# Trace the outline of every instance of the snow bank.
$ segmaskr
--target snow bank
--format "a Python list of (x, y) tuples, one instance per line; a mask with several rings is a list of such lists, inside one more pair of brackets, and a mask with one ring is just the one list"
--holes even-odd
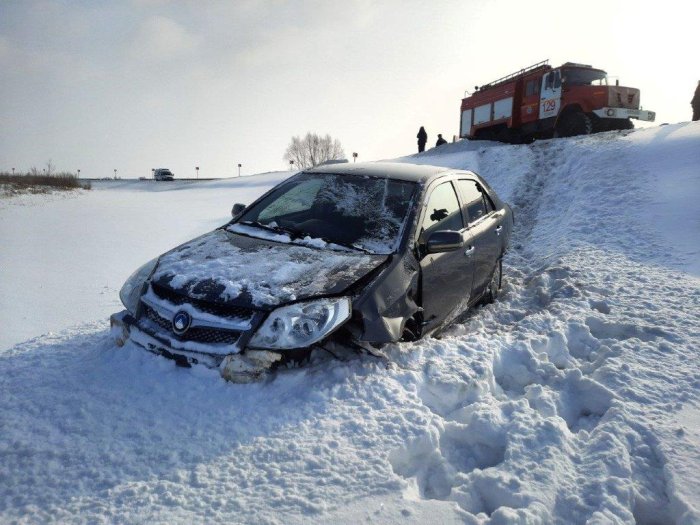
[[(0, 521), (23, 521), (311, 523), (700, 523), (700, 439), (698, 417), (700, 404), (698, 236), (691, 236), (699, 217), (697, 203), (700, 125), (681, 124), (514, 147), (461, 142), (403, 160), (474, 169), (514, 206), (516, 222), (511, 251), (504, 264), (505, 283), (501, 300), (464, 316), (442, 338), (388, 347), (389, 360), (320, 361), (307, 368), (282, 371), (266, 384), (230, 385), (202, 366), (187, 370), (128, 345), (118, 351), (109, 341), (105, 321), (18, 344), (0, 354), (0, 468)], [(103, 208), (89, 207), (97, 219), (74, 249), (64, 251), (65, 267), (85, 264), (105, 249), (100, 233), (121, 201), (131, 205), (124, 222), (134, 226), (117, 241), (117, 254), (126, 274), (153, 254), (156, 232), (143, 229), (145, 210), (192, 206), (189, 228), (205, 230), (213, 209), (228, 210), (218, 193), (194, 189), (137, 197), (131, 190), (101, 191)], [(4, 226), (17, 213), (0, 210), (2, 242), (14, 248), (2, 261), (25, 266), (29, 283), (52, 284), (56, 276), (31, 268), (22, 237)], [(82, 197), (60, 206), (59, 222), (75, 224), (89, 201)], [(3, 303), (3, 313), (42, 308), (41, 296), (15, 294), (12, 306)], [(57, 242), (38, 211), (36, 219), (21, 215), (32, 226), (33, 242)], [(70, 296), (96, 311), (95, 291), (87, 288)], [(29, 333), (43, 321), (14, 317)], [(71, 308), (60, 308), (68, 322)]]

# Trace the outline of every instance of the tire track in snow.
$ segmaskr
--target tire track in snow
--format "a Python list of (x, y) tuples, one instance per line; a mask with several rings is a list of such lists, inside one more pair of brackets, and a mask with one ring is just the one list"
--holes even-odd
[(517, 226), (513, 233), (512, 245), (518, 250), (522, 250), (525, 244), (529, 238), (537, 223), (537, 217), (542, 199), (542, 192), (547, 178), (553, 176), (552, 159), (557, 157), (552, 153), (553, 144), (548, 141), (534, 143), (531, 148), (532, 156), (532, 164), (516, 187), (511, 197), (514, 214)]

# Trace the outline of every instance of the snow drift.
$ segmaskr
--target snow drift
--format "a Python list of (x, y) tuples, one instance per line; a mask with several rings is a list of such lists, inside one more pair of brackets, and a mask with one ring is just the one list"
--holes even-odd
[[(138, 522), (337, 523), (698, 523), (700, 499), (700, 363), (697, 358), (700, 335), (699, 199), (700, 125), (680, 125), (515, 146), (460, 142), (402, 160), (471, 169), (481, 174), (515, 210), (516, 226), (504, 269), (506, 280), (500, 301), (467, 314), (442, 338), (388, 347), (389, 361), (361, 357), (348, 362), (330, 361), (279, 373), (268, 383), (241, 386), (224, 383), (216, 373), (201, 367), (185, 370), (131, 346), (113, 347), (104, 319), (33, 339), (0, 352), (0, 521)], [(2, 256), (4, 294), (0, 295), (2, 317), (29, 333), (44, 325), (30, 313), (45, 306), (34, 287), (48, 285), (54, 308), (71, 311), (76, 305), (59, 301), (63, 286), (77, 298), (83, 319), (99, 318), (99, 297), (80, 272), (64, 286), (35, 259), (20, 234), (59, 209), (62, 223), (81, 222), (81, 210), (88, 205), (101, 225), (120, 201), (130, 206), (127, 231), (116, 250), (104, 245), (100, 226), (86, 232), (77, 250), (63, 254), (68, 266), (111, 257), (126, 265), (122, 277), (154, 254), (158, 233), (143, 226), (175, 219), (188, 230), (164, 234), (171, 245), (212, 228), (212, 207), (224, 204), (220, 192), (244, 192), (248, 200), (280, 179), (273, 175), (254, 189), (230, 185), (210, 192), (198, 185), (151, 193), (126, 185), (32, 207), (7, 205), (0, 209)], [(54, 230), (35, 228), (31, 242), (52, 251)], [(22, 277), (26, 295), (12, 288)], [(181, 203), (175, 213), (168, 198)], [(63, 326), (75, 321), (70, 311)]]

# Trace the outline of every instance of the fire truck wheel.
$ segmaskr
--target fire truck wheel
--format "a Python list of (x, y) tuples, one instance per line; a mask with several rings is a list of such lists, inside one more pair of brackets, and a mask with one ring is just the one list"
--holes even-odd
[(563, 116), (561, 122), (559, 122), (555, 131), (555, 136), (562, 137), (569, 137), (579, 135), (591, 134), (593, 130), (593, 124), (591, 118), (583, 112), (572, 112)]

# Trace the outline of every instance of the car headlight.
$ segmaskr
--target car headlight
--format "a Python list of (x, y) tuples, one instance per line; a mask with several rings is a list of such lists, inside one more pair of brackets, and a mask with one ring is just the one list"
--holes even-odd
[(158, 257), (148, 262), (135, 271), (126, 281), (120, 291), (119, 295), (122, 302), (125, 307), (132, 315), (136, 314), (140, 298), (143, 291), (143, 286), (154, 270), (158, 262)]
[(350, 318), (351, 312), (351, 304), (349, 298), (339, 298), (335, 299), (322, 299), (281, 307), (273, 311), (251, 339), (248, 345), (255, 348), (276, 349), (291, 349), (307, 347), (319, 341), (328, 335)]

